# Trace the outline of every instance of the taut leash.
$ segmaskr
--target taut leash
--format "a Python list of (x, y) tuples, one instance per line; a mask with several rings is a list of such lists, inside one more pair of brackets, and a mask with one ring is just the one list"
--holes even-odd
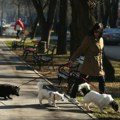
[(20, 87), (33, 81), (36, 81), (34, 80), (41, 78), (39, 77), (37, 78), (35, 78), (26, 82), (25, 82), (18, 86), (19, 87)]
[(97, 89), (95, 90), (102, 93), (104, 92), (98, 91), (98, 90), (96, 86), (92, 84), (86, 79), (80, 76), (83, 80), (89, 84), (94, 88)]
[[(44, 79), (45, 79), (45, 75), (47, 74), (44, 74), (44, 76), (40, 76), (31, 80), (28, 81), (23, 83), (17, 87), (20, 87), (31, 82), (41, 78)], [(51, 73), (46, 73), (49, 74)]]

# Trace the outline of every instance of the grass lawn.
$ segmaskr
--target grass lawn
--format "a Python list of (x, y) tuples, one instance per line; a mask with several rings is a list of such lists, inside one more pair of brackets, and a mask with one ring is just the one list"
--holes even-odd
[[(115, 99), (119, 105), (120, 107), (120, 61), (116, 61), (110, 60), (110, 61), (114, 67), (115, 71), (115, 79), (116, 77), (115, 81), (111, 82), (106, 81), (106, 91), (107, 93), (112, 95)], [(54, 70), (51, 68), (50, 68), (52, 72), (48, 72), (50, 71), (45, 67), (40, 71), (38, 69), (38, 72), (44, 75), (55, 85), (58, 86), (57, 74), (57, 70), (59, 65), (62, 64), (66, 63), (68, 61), (69, 55), (55, 55), (54, 61), (55, 67), (56, 70)], [(111, 109), (107, 109), (105, 110), (109, 113), (106, 114), (100, 113), (97, 107), (93, 107), (93, 110), (96, 112), (93, 112), (93, 116), (94, 115), (100, 120), (120, 120), (120, 113), (116, 113)], [(22, 54), (23, 52), (22, 50), (18, 48), (19, 49), (13, 51), (22, 58)], [(66, 90), (66, 83), (63, 81), (60, 87), (64, 90)], [(25, 61), (29, 64), (32, 65), (31, 57), (30, 57)], [(97, 87), (98, 89), (98, 82), (92, 82), (90, 83)], [(6, 42), (6, 45), (10, 47), (11, 47), (11, 41), (7, 41), (9, 42)], [(83, 98), (78, 96), (78, 100), (82, 99)], [(29, 41), (28, 44), (30, 44)]]

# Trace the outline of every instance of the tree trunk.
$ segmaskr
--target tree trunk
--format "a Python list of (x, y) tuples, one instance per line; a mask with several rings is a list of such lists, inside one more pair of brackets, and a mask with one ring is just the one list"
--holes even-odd
[(71, 33), (70, 48), (70, 53), (72, 54), (78, 47), (81, 43), (81, 42), (85, 36), (89, 33), (89, 30), (93, 24), (94, 24), (95, 20), (93, 16), (93, 12), (92, 14), (93, 11), (89, 9), (89, 7), (87, 3), (87, 0), (71, 0), (72, 16), (72, 22), (70, 27)]
[(108, 24), (108, 20), (110, 12), (110, 0), (104, 0), (104, 13), (102, 22), (103, 22), (104, 27), (106, 27)]
[(95, 8), (95, 12), (94, 10), (96, 20), (100, 22), (102, 22), (103, 17), (104, 13), (103, 15), (104, 11), (104, 9), (103, 2), (102, 4), (99, 0), (97, 3), (97, 6)]
[(37, 27), (38, 22), (39, 20), (39, 16), (37, 16), (36, 21), (35, 19), (34, 23), (32, 27), (32, 30), (30, 34), (31, 39), (33, 39), (35, 35)]
[(59, 18), (59, 22), (57, 28), (58, 26), (57, 30), (58, 28), (58, 35), (57, 50), (57, 54), (66, 54), (67, 52), (66, 48), (67, 36), (66, 37), (67, 33), (67, 10), (68, 0), (60, 0), (60, 7)]
[(118, 12), (118, 4), (119, 0), (110, 0), (112, 1), (108, 0), (104, 0), (104, 12), (103, 23), (105, 28), (107, 25), (108, 25), (113, 28), (116, 27), (116, 24)]
[(116, 27), (116, 23), (118, 16), (118, 4), (119, 0), (112, 0), (111, 6), (110, 10), (111, 9), (110, 15), (109, 18), (109, 23), (111, 28), (115, 28)]
[(46, 35), (43, 37), (47, 37), (45, 39), (45, 41), (47, 41), (49, 47), (50, 42), (50, 38), (52, 30), (54, 20), (56, 9), (57, 0), (50, 0), (48, 13), (47, 18), (47, 34), (46, 32), (47, 36)]
[[(32, 30), (30, 35), (31, 39), (33, 39), (35, 35), (37, 27), (37, 25), (39, 22), (39, 15), (37, 15), (37, 18), (36, 18), (32, 27)], [(36, 2), (34, 0), (33, 3), (37, 11), (37, 9)], [(48, 3), (46, 3), (43, 7), (43, 11), (45, 9)], [(38, 2), (37, 4), (39, 4)]]
[(34, 6), (36, 10), (39, 17), (39, 23), (41, 27), (41, 35), (40, 33), (41, 37), (41, 40), (45, 40), (44, 37), (45, 35), (44, 34), (46, 33), (47, 29), (47, 27), (45, 19), (43, 12), (42, 5), (40, 0), (32, 0)]
[(43, 13), (43, 10), (41, 0), (32, 0), (33, 3), (36, 9), (37, 13), (39, 17), (39, 23), (41, 26), (41, 39), (42, 41), (46, 41), (49, 47), (50, 40), (49, 42), (51, 33), (53, 22), (53, 21), (55, 13), (55, 9), (57, 1), (58, 0), (50, 0), (48, 14), (47, 15), (47, 19), (46, 21), (45, 17)]

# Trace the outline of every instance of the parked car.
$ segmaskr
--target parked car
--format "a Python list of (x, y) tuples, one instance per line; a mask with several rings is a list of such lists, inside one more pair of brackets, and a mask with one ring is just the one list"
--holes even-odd
[(116, 45), (120, 43), (120, 28), (105, 28), (103, 31), (103, 36), (105, 45)]

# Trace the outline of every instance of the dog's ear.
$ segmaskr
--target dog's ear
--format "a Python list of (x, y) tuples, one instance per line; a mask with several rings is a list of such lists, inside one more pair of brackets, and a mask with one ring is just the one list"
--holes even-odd
[(14, 87), (19, 90), (20, 90), (20, 87), (16, 86)]
[(60, 90), (56, 92), (58, 92), (58, 93), (62, 94), (63, 92)]
[(113, 101), (112, 102), (111, 101), (109, 105), (117, 112), (119, 110), (119, 106), (118, 106), (117, 102)]

